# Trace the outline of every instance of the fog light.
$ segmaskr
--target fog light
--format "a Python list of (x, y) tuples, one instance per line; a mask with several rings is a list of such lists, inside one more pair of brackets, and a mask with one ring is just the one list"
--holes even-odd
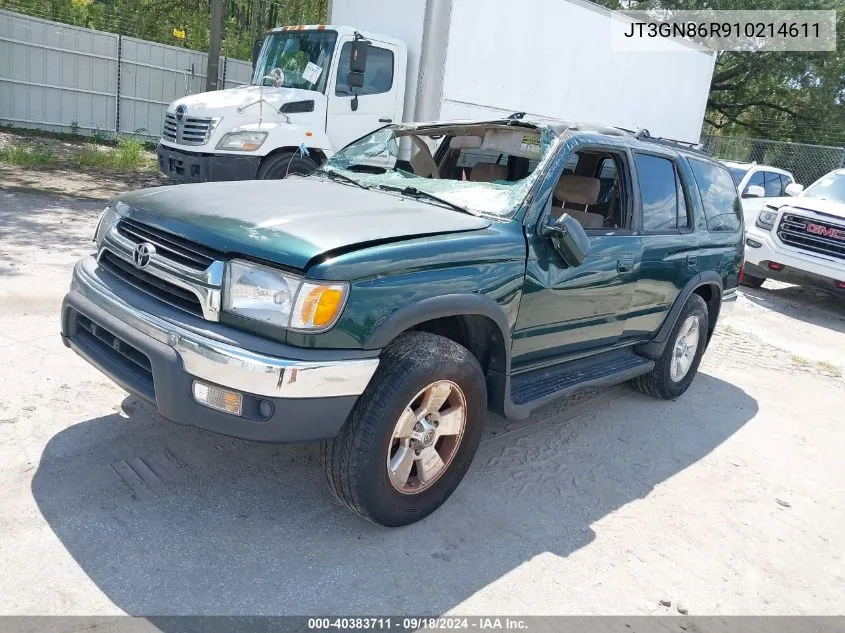
[(262, 400), (259, 404), (259, 411), (262, 417), (266, 418), (270, 418), (273, 414), (274, 410), (274, 406), (271, 402), (266, 400)]
[(750, 238), (747, 238), (745, 244), (753, 248), (760, 248), (762, 245), (762, 243), (758, 241), (754, 240)]
[(202, 383), (198, 381), (193, 381), (193, 394), (196, 401), (201, 404), (210, 408), (226, 412), (231, 414), (240, 416), (242, 408), (242, 394), (215, 386)]

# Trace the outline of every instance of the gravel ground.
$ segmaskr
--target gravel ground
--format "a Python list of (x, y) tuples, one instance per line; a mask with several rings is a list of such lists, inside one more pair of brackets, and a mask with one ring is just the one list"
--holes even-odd
[(0, 190), (0, 413), (0, 614), (441, 614), (674, 614), (679, 604), (691, 614), (842, 614), (845, 609), (845, 463), (842, 459), (845, 339), (845, 305), (805, 289), (773, 284), (741, 295), (736, 315), (720, 326), (690, 391), (675, 402), (655, 401), (624, 386), (575, 396), (515, 425), (491, 415), (482, 445), (465, 482), (442, 509), (417, 525), (391, 531), (362, 521), (327, 500), (314, 447), (256, 445), (170, 424), (114, 385), (60, 344), (58, 316), (74, 260), (86, 253), (101, 202)]

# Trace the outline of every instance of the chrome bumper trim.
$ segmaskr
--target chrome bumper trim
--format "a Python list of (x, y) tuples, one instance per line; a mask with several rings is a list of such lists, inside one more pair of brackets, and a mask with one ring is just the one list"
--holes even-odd
[(153, 315), (134, 308), (98, 280), (91, 272), (97, 267), (95, 259), (89, 256), (79, 261), (74, 268), (71, 289), (78, 292), (100, 308), (146, 335), (173, 348), (181, 358), (185, 371), (194, 377), (247, 393), (277, 398), (314, 398), (359, 395), (365, 390), (379, 363), (379, 358), (314, 362), (266, 356), (203, 337)]

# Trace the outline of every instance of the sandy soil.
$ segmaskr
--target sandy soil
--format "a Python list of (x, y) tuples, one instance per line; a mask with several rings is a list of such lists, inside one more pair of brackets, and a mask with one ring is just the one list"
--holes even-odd
[(691, 390), (675, 402), (656, 401), (622, 386), (569, 398), (516, 425), (490, 415), (482, 446), (465, 481), (444, 508), (408, 529), (388, 530), (361, 521), (327, 499), (313, 446), (265, 446), (229, 439), (166, 422), (60, 345), (58, 314), (74, 260), (86, 253), (101, 203), (0, 190), (0, 448), (0, 580), (0, 614), (303, 614), (326, 613), (670, 614), (681, 606), (691, 614), (841, 614), (845, 608), (845, 481), (842, 360), (845, 356), (845, 306), (801, 289), (772, 284), (741, 296), (736, 315), (720, 326)]

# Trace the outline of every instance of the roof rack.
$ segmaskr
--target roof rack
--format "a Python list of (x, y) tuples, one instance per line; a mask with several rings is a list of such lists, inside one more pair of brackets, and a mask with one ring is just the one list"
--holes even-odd
[(638, 129), (634, 134), (635, 138), (641, 141), (650, 142), (670, 147), (675, 147), (686, 151), (690, 151), (707, 156), (708, 155), (700, 143), (696, 143), (661, 137), (652, 137), (650, 133), (647, 129)]

